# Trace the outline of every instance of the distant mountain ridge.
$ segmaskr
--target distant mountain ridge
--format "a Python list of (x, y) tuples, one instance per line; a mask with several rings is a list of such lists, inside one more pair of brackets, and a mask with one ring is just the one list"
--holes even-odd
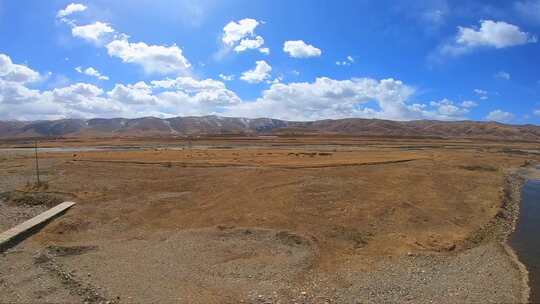
[(0, 121), (0, 138), (61, 137), (101, 137), (124, 136), (175, 136), (198, 135), (239, 134), (337, 134), (359, 136), (425, 137), (458, 138), (473, 138), (511, 140), (540, 141), (540, 126), (530, 125), (509, 125), (495, 122), (455, 121), (450, 122), (444, 121), (421, 120), (415, 121), (393, 121), (387, 120), (354, 118), (303, 122), (288, 121), (266, 118), (258, 118), (254, 119), (213, 116), (203, 116), (199, 117), (177, 117), (165, 119), (149, 117), (131, 119), (119, 118), (105, 119), (99, 118), (86, 120), (82, 119), (67, 119), (51, 121), (35, 121), (31, 122), (11, 121)]

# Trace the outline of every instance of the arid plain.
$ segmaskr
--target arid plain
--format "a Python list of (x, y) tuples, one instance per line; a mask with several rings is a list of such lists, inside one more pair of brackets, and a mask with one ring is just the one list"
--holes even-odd
[(519, 200), (520, 172), (540, 161), (539, 145), (532, 143), (461, 140), (358, 138), (340, 136), (266, 136), (234, 137), (216, 137), (154, 139), (134, 138), (42, 141), (39, 153), (42, 177), (47, 187), (34, 189), (34, 157), (31, 143), (23, 140), (4, 141), (0, 158), (0, 226), (3, 230), (45, 209), (51, 202), (69, 200), (77, 202), (76, 206), (34, 235), (2, 254), (0, 261), (0, 296), (7, 302), (99, 302), (126, 303), (146, 302), (167, 303), (361, 303), (401, 302), (406, 303), (476, 303), (521, 302), (527, 290), (523, 270), (503, 243), (514, 224)]

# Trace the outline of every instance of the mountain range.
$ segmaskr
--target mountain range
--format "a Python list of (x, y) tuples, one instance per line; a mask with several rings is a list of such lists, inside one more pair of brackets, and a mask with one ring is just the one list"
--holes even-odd
[(355, 136), (420, 137), (489, 139), (494, 140), (540, 141), (540, 126), (532, 125), (511, 125), (494, 122), (462, 121), (435, 121), (431, 120), (399, 121), (354, 118), (303, 122), (263, 118), (250, 119), (215, 116), (202, 116), (200, 117), (178, 117), (163, 119), (152, 117), (129, 119), (122, 118), (70, 119), (47, 121), (33, 121), (29, 122), (15, 121), (0, 121), (0, 138), (71, 137), (168, 136), (238, 134), (250, 135), (265, 134), (281, 135), (286, 134), (335, 134)]

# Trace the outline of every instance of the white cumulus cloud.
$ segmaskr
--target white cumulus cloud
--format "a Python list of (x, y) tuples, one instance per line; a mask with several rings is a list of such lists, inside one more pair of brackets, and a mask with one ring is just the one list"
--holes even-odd
[(231, 47), (237, 54), (249, 50), (259, 50), (260, 53), (267, 55), (270, 53), (270, 49), (266, 47), (263, 48), (264, 42), (264, 37), (255, 34), (255, 30), (260, 23), (259, 21), (251, 18), (246, 18), (235, 22), (237, 21), (231, 21), (223, 28), (222, 41), (226, 48), (221, 51), (226, 53)]
[(96, 22), (91, 24), (79, 26), (74, 26), (72, 29), (72, 35), (75, 37), (81, 38), (88, 41), (92, 42), (97, 43), (101, 42), (107, 35), (115, 32), (115, 30), (109, 25), (105, 23), (100, 22)]
[(191, 66), (188, 60), (184, 57), (182, 49), (175, 45), (170, 46), (154, 45), (148, 45), (144, 42), (134, 43), (129, 42), (127, 39), (119, 39), (111, 42), (106, 45), (109, 55), (111, 56), (120, 58), (123, 62), (137, 64), (143, 67), (144, 71), (149, 74), (186, 74)]
[(77, 12), (82, 12), (86, 10), (87, 8), (85, 5), (77, 3), (70, 3), (63, 9), (57, 12), (57, 18), (63, 18), (73, 14)]
[(13, 106), (25, 103), (30, 103), (39, 100), (40, 96), (39, 91), (30, 89), (25, 86), (22, 83), (7, 81), (0, 79), (0, 104)]
[[(199, 80), (189, 77), (168, 78), (147, 83), (141, 81), (133, 84), (123, 84), (117, 83), (109, 92), (93, 84), (83, 83), (78, 83), (62, 86), (49, 90), (40, 91), (26, 87), (28, 78), (16, 78), (18, 82), (13, 81), (12, 71), (17, 69), (6, 54), (0, 57), (0, 119), (12, 119), (27, 120), (73, 118), (116, 117), (138, 117), (147, 116), (168, 117), (177, 116), (219, 114), (226, 108), (243, 102), (235, 93), (227, 88), (223, 82), (212, 79)], [(84, 73), (87, 69), (81, 67), (77, 69)]]
[(88, 41), (93, 42), (98, 46), (105, 46), (110, 56), (119, 58), (125, 63), (136, 64), (142, 67), (145, 72), (149, 74), (161, 74), (165, 75), (170, 74), (188, 74), (191, 67), (190, 63), (183, 53), (182, 49), (175, 44), (170, 46), (164, 45), (149, 45), (143, 42), (130, 42), (128, 35), (118, 32), (108, 24), (99, 21), (91, 24), (79, 26), (73, 23), (69, 23), (72, 27), (72, 33), (74, 37), (78, 37)]
[(461, 107), (457, 106), (454, 102), (448, 99), (444, 99), (440, 101), (431, 102), (430, 105), (436, 109), (436, 113), (442, 117), (452, 118), (459, 119), (464, 118), (469, 111), (465, 106)]
[(233, 21), (229, 22), (223, 29), (223, 33), (222, 40), (224, 44), (231, 46), (246, 37), (254, 35), (255, 28), (260, 24), (257, 20), (249, 18), (245, 18), (237, 22)]
[(116, 84), (113, 89), (109, 92), (107, 94), (110, 98), (118, 102), (123, 104), (136, 105), (156, 105), (158, 102), (157, 97), (152, 95), (152, 88), (143, 81), (133, 84), (123, 85), (125, 84)]
[(486, 118), (487, 120), (492, 121), (504, 122), (508, 122), (514, 119), (515, 115), (509, 112), (506, 112), (499, 109), (496, 110), (492, 111), (486, 116)]
[(175, 79), (168, 78), (164, 80), (152, 81), (151, 83), (153, 87), (158, 88), (170, 89), (181, 90), (187, 92), (194, 92), (209, 91), (227, 89), (223, 82), (211, 79), (197, 80), (191, 77), (179, 77)]
[(242, 52), (249, 49), (257, 49), (261, 47), (264, 43), (264, 39), (260, 36), (257, 36), (253, 39), (242, 39), (240, 42), (234, 49), (237, 52)]
[(442, 54), (458, 56), (479, 48), (492, 48), (499, 49), (531, 43), (537, 42), (537, 37), (527, 32), (522, 31), (518, 26), (503, 21), (481, 20), (479, 28), (475, 27), (458, 27), (458, 32), (454, 40), (450, 43), (442, 46), (441, 50)]
[[(403, 120), (420, 119), (431, 119), (452, 120), (463, 119), (468, 112), (466, 108), (457, 105), (451, 101), (446, 99), (429, 104), (410, 103), (410, 98), (415, 94), (415, 89), (398, 80), (390, 79), (355, 78), (344, 80), (337, 80), (326, 77), (319, 77), (314, 82), (278, 83), (272, 84), (270, 88), (262, 92), (262, 96), (251, 102), (243, 102), (228, 108), (225, 114), (233, 116), (250, 117), (269, 117), (290, 120), (303, 120), (334, 119), (354, 117)], [(370, 102), (376, 102), (375, 106)]]
[(7, 81), (21, 83), (25, 83), (38, 81), (40, 78), (40, 74), (37, 72), (24, 65), (14, 64), (9, 56), (0, 53), (0, 79)]
[(109, 77), (101, 74), (99, 71), (92, 67), (87, 67), (89, 68), (84, 69), (81, 67), (76, 67), (75, 70), (79, 73), (84, 74), (88, 76), (94, 77), (100, 80), (109, 80)]
[(256, 62), (256, 65), (254, 69), (246, 71), (247, 72), (242, 73), (241, 79), (249, 83), (259, 83), (268, 79), (272, 70), (272, 68), (266, 61), (262, 60)]
[(289, 54), (292, 57), (297, 58), (301, 58), (316, 57), (321, 56), (322, 52), (320, 49), (306, 43), (302, 40), (296, 40), (294, 41), (287, 41), (284, 43), (283, 50), (284, 52)]

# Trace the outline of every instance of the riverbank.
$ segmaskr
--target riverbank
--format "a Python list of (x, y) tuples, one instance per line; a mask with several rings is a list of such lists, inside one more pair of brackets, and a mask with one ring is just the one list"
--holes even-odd
[(509, 258), (518, 270), (520, 272), (521, 284), (521, 299), (518, 303), (528, 303), (530, 298), (529, 272), (526, 266), (522, 263), (514, 250), (508, 243), (509, 238), (516, 228), (520, 213), (523, 187), (527, 180), (531, 178), (531, 169), (535, 166), (529, 165), (529, 166), (516, 169), (509, 172), (506, 178), (505, 189), (505, 197), (501, 208), (501, 212), (494, 221), (500, 220), (502, 223), (498, 226), (502, 228), (497, 236), (501, 240), (501, 244)]
[[(513, 202), (516, 207), (513, 213), (512, 229), (505, 236), (504, 246), (508, 253), (508, 254), (522, 273), (523, 295), (523, 303), (528, 303), (531, 299), (532, 294), (531, 289), (530, 273), (523, 260), (518, 254), (516, 249), (511, 246), (509, 240), (516, 231), (518, 222), (520, 217), (520, 213), (525, 206), (524, 205), (522, 194), (523, 194), (523, 188), (525, 184), (532, 180), (540, 180), (540, 171), (537, 164), (533, 165), (532, 164), (516, 171), (516, 176), (518, 176), (518, 187), (515, 187), (517, 195), (514, 198)], [(525, 254), (531, 254), (526, 252), (525, 252)]]
[(520, 271), (522, 288), (521, 303), (529, 303), (531, 293), (531, 289), (529, 283), (529, 272), (527, 268), (520, 260), (513, 248), (509, 245), (508, 240), (511, 235), (515, 230), (517, 225), (521, 208), (522, 191), (523, 187), (527, 180), (531, 178), (530, 172), (529, 168), (521, 168), (514, 174), (515, 178), (512, 189), (512, 195), (510, 201), (512, 206), (511, 209), (511, 225), (509, 230), (505, 233), (503, 245), (505, 250), (512, 261)]
[(503, 240), (501, 243), (509, 258), (521, 274), (521, 280), (522, 290), (520, 303), (528, 303), (531, 295), (531, 288), (529, 284), (529, 272), (526, 266), (520, 259), (516, 252), (509, 243), (509, 239), (516, 229), (519, 218), (522, 205), (522, 191), (525, 184), (528, 180), (540, 178), (540, 173), (536, 165), (529, 164), (529, 166), (516, 169), (511, 171), (507, 176), (505, 192), (506, 194), (499, 218), (503, 220), (499, 226), (501, 229), (497, 237)]
[(512, 233), (505, 244), (509, 250), (509, 254), (520, 264), (523, 270), (524, 281), (528, 283), (528, 289), (524, 290), (528, 295), (528, 301), (538, 302), (539, 286), (538, 281), (539, 277), (538, 268), (538, 258), (540, 242), (538, 242), (537, 233), (540, 226), (538, 225), (540, 218), (540, 209), (538, 208), (539, 190), (540, 171), (538, 166), (530, 166), (519, 171), (526, 181), (521, 192), (519, 219), (516, 220), (516, 224)]
[[(535, 166), (529, 165), (525, 167), (510, 169), (505, 172), (505, 181), (502, 196), (500, 210), (491, 221), (469, 237), (464, 240), (461, 246), (464, 251), (459, 254), (466, 256), (466, 253), (486, 244), (493, 244), (494, 246), (484, 252), (486, 258), (491, 259), (499, 260), (499, 263), (505, 264), (504, 259), (501, 259), (499, 247), (501, 248), (513, 267), (519, 274), (518, 279), (520, 291), (516, 303), (528, 303), (530, 297), (529, 272), (526, 266), (522, 263), (514, 250), (508, 243), (509, 238), (516, 228), (519, 217), (520, 211), (522, 192), (523, 187), (529, 178), (533, 178), (532, 174), (537, 174), (536, 177), (540, 177), (538, 172), (534, 170)], [(509, 273), (504, 272), (500, 272), (497, 277), (509, 276)]]

